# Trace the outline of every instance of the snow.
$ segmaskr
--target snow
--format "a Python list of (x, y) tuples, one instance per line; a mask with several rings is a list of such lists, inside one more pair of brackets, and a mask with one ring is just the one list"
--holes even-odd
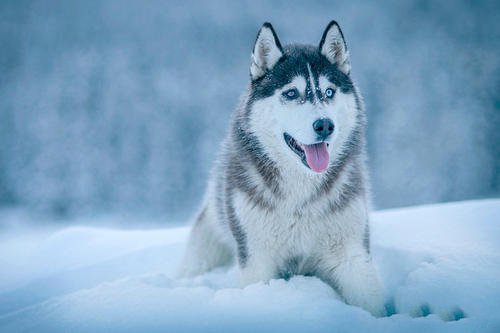
[[(288, 280), (274, 280), (241, 288), (238, 283), (238, 271), (235, 267), (220, 269), (192, 279), (175, 279), (175, 270), (181, 259), (189, 227), (138, 230), (82, 226), (18, 229), (2, 225), (0, 238), (0, 332), (162, 331), (237, 332), (274, 331), (303, 332), (500, 332), (500, 198), (380, 211), (372, 213), (372, 251), (385, 285), (388, 310), (397, 314), (376, 319), (362, 309), (344, 304), (332, 289), (317, 278), (297, 276)], [(27, 218), (24, 214), (9, 215), (9, 225)]]

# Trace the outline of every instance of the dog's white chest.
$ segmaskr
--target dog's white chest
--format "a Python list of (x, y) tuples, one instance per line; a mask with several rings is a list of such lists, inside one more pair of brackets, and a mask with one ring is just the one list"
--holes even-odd
[(302, 209), (299, 213), (296, 207), (290, 207), (285, 204), (275, 204), (272, 209), (261, 207), (258, 206), (243, 193), (237, 192), (234, 197), (234, 206), (238, 219), (245, 230), (250, 246), (257, 243), (282, 256), (287, 257), (291, 255), (306, 255), (314, 252), (322, 240), (325, 236), (330, 237), (334, 236), (335, 230), (328, 227), (329, 222), (327, 217), (321, 214), (319, 210), (309, 209)]

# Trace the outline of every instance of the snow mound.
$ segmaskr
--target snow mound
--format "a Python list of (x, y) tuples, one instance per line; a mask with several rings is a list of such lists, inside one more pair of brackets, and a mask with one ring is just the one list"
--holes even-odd
[(287, 280), (274, 280), (239, 288), (237, 268), (220, 269), (192, 279), (173, 279), (189, 231), (188, 227), (154, 230), (119, 230), (79, 227), (23, 232), (4, 232), (0, 237), (0, 332), (173, 331), (219, 332), (224, 331), (251, 332), (259, 331), (320, 332), (500, 332), (500, 200), (484, 200), (381, 211), (372, 214), (372, 251), (386, 288), (387, 309), (393, 315), (376, 319), (362, 309), (344, 304), (332, 289), (317, 278), (297, 276)]

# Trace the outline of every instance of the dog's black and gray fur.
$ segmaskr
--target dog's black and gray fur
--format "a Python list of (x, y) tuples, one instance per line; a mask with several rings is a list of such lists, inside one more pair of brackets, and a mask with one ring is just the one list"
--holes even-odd
[[(332, 21), (327, 27), (318, 47), (298, 45), (281, 46), (275, 31), (269, 23), (265, 23), (259, 31), (252, 55), (249, 87), (233, 117), (231, 127), (213, 171), (203, 208), (192, 231), (186, 255), (181, 270), (181, 276), (193, 276), (237, 260), (244, 284), (300, 274), (317, 276), (334, 288), (347, 303), (361, 306), (375, 315), (384, 315), (380, 284), (370, 256), (368, 217), (368, 188), (365, 167), (365, 116), (361, 97), (350, 76), (350, 61), (343, 35), (337, 23)], [(318, 124), (328, 126), (328, 131)]]

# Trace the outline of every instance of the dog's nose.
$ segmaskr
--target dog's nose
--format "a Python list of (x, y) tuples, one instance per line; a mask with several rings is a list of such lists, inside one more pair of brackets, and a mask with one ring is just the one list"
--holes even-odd
[(315, 132), (320, 138), (324, 140), (325, 139), (333, 133), (334, 129), (334, 125), (331, 119), (327, 118), (321, 118), (316, 120), (313, 124), (313, 128)]

